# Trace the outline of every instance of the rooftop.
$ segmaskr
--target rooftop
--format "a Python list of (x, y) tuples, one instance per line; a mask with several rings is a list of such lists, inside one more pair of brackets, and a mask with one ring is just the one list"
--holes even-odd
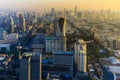
[(0, 44), (8, 44), (16, 42), (18, 40), (0, 40)]
[(104, 66), (120, 66), (120, 62), (117, 58), (113, 57), (108, 57), (110, 58), (102, 58), (100, 59), (100, 63)]
[(46, 40), (49, 39), (59, 39), (57, 37), (53, 36), (48, 36), (47, 35)]
[(38, 56), (42, 55), (38, 52), (24, 52), (22, 56), (25, 57)]
[(84, 40), (80, 39), (75, 43), (77, 44), (81, 44), (85, 45), (86, 44)]
[(71, 54), (75, 54), (71, 51), (65, 51), (67, 52), (59, 51), (55, 51), (52, 53), (57, 54), (64, 54), (68, 55)]
[(116, 74), (120, 74), (120, 66), (108, 66), (109, 70), (114, 73)]

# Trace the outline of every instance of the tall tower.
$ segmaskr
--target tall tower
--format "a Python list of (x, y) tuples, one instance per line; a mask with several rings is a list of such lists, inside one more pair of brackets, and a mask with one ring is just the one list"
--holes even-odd
[(25, 32), (26, 31), (25, 20), (24, 15), (23, 14), (19, 14), (19, 26), (20, 32)]
[(10, 17), (10, 27), (11, 31), (10, 29), (11, 33), (14, 33), (14, 28), (15, 24), (14, 26), (14, 21), (12, 17)]
[(58, 35), (61, 36), (66, 37), (66, 18), (64, 17), (60, 17), (60, 19), (58, 21), (60, 34)]
[(57, 16), (54, 20), (54, 24), (55, 28), (54, 26), (54, 32), (55, 36), (59, 38), (59, 42), (58, 40), (59, 45), (61, 45), (60, 49), (61, 47), (61, 51), (66, 51), (66, 20), (65, 16), (63, 17), (61, 17), (57, 18)]
[(54, 16), (55, 14), (55, 8), (51, 8), (51, 15)]
[(86, 72), (86, 62), (87, 64), (86, 55), (86, 42), (80, 39), (81, 40), (78, 40), (75, 44), (75, 61), (77, 65), (78, 71), (81, 72)]
[(77, 17), (77, 6), (75, 6), (74, 16)]

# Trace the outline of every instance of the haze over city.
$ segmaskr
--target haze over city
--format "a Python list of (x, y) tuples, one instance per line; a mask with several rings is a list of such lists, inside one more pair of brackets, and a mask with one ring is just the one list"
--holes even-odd
[(119, 3), (120, 5), (120, 0), (0, 0), (0, 8), (18, 8), (16, 9), (21, 8), (36, 9), (48, 9), (52, 7), (54, 7), (58, 9), (64, 9), (62, 8), (70, 9), (72, 8), (73, 10), (73, 6), (77, 5), (79, 9), (84, 10), (96, 10), (105, 9), (109, 9), (113, 10), (118, 11), (120, 10), (119, 6), (120, 7)]
[(120, 0), (0, 0), (0, 80), (120, 80)]

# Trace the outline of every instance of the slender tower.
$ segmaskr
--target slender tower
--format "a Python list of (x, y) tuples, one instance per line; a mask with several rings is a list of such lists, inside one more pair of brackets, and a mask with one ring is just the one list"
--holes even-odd
[(74, 16), (77, 17), (77, 6), (75, 6)]

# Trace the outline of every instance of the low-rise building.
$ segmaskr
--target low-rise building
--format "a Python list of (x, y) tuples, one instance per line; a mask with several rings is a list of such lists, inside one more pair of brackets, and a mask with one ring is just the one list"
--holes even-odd
[(111, 57), (107, 58), (101, 58), (100, 61), (101, 64), (103, 69), (103, 79), (106, 80), (120, 80), (120, 61), (114, 57)]

